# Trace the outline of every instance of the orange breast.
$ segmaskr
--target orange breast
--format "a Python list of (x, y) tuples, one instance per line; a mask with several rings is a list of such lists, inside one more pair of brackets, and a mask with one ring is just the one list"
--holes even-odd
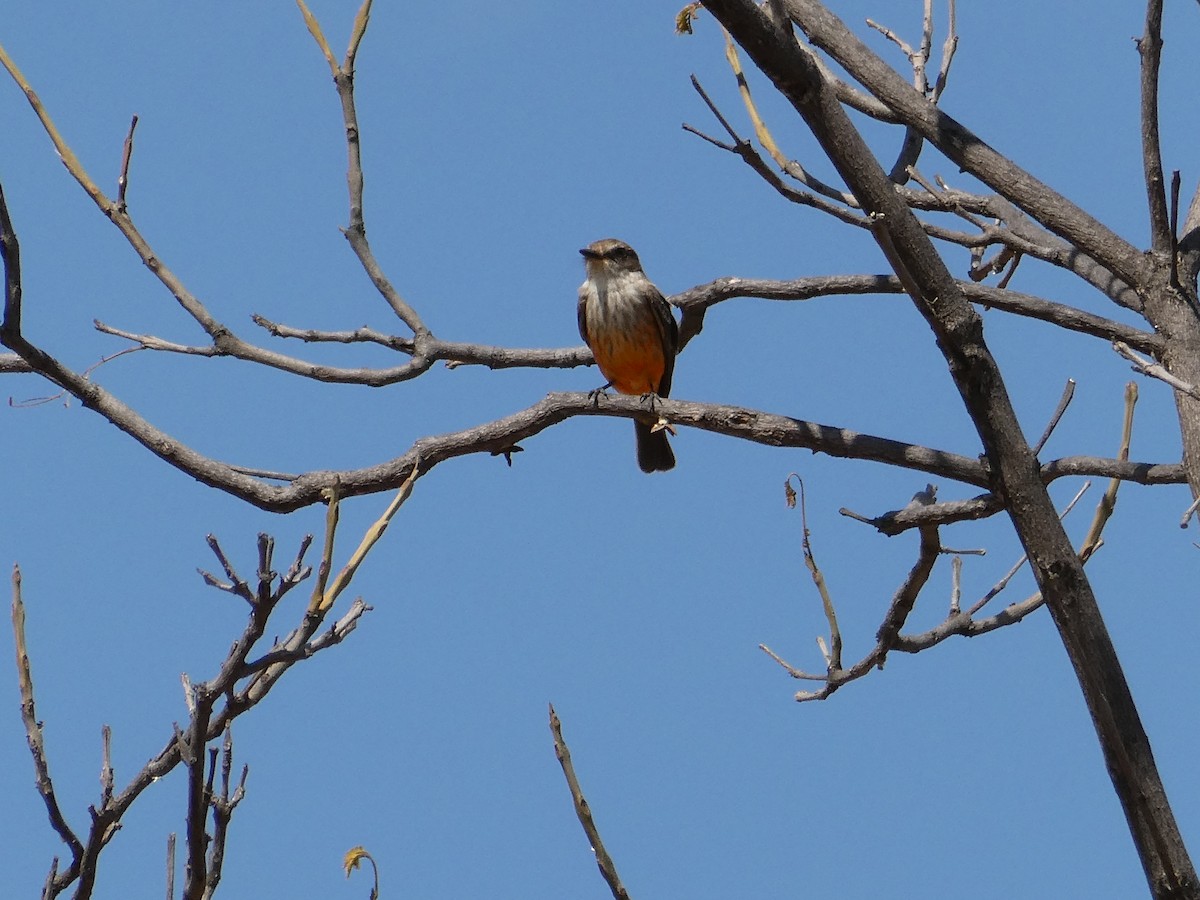
[(665, 369), (665, 361), (661, 336), (654, 321), (648, 316), (637, 319), (633, 328), (599, 328), (589, 332), (590, 343), (598, 366), (605, 378), (619, 393), (635, 395), (657, 392)]

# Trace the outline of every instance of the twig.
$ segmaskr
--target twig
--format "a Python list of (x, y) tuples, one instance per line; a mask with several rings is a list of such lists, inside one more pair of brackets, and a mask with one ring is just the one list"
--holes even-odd
[(258, 584), (255, 599), (257, 606), (271, 603), (271, 591), (276, 575), (272, 568), (274, 545), (274, 539), (271, 535), (264, 533), (258, 533), (257, 542), (259, 560), (257, 576)]
[(1158, 92), (1162, 45), (1161, 33), (1163, 6), (1162, 0), (1148, 0), (1146, 7), (1145, 29), (1141, 38), (1136, 40), (1141, 61), (1140, 84), (1140, 104), (1142, 151), (1145, 186), (1149, 209), (1152, 246), (1159, 253), (1167, 253), (1173, 244), (1167, 211), (1159, 129)]
[(1184, 528), (1188, 527), (1189, 521), (1192, 515), (1196, 513), (1197, 509), (1200, 509), (1200, 497), (1197, 497), (1189, 506), (1182, 517), (1180, 523), (1180, 527)]
[(958, 41), (956, 26), (956, 0), (948, 0), (948, 16), (947, 35), (943, 45), (941, 65), (932, 90), (931, 97), (932, 102), (936, 104), (940, 99), (945, 90), (948, 83), (949, 72), (957, 49)]
[[(1038, 592), (986, 619), (974, 620), (974, 615), (1007, 584), (1015, 572), (1025, 562), (1023, 557), (993, 590), (964, 614), (949, 617), (941, 625), (920, 635), (901, 636), (895, 648), (903, 652), (915, 653), (931, 647), (953, 635), (973, 637), (1017, 623), (1045, 604), (1044, 597)], [(1078, 551), (1081, 561), (1086, 563), (1103, 544), (1101, 535), (1115, 508), (1116, 496), (1120, 481), (1113, 478), (1099, 502), (1088, 532)], [(1121, 444), (1117, 455), (1127, 459), (1131, 440), (1133, 411), (1137, 396), (1136, 386), (1131, 383), (1126, 388)], [(1064, 510), (1060, 517), (1066, 516), (1090, 486), (1085, 484)]]
[(167, 840), (166, 883), (166, 900), (175, 900), (174, 895), (176, 860), (176, 832), (171, 832), (168, 836)]
[(875, 665), (882, 669), (888, 652), (895, 644), (897, 638), (915, 604), (917, 598), (926, 585), (941, 550), (939, 532), (937, 526), (927, 526), (919, 529), (920, 541), (918, 557), (901, 587), (897, 591), (876, 635), (877, 643)]
[(1170, 205), (1169, 209), (1170, 221), (1170, 283), (1177, 290), (1181, 290), (1182, 286), (1180, 282), (1178, 269), (1179, 227), (1178, 223), (1181, 183), (1181, 171), (1175, 168), (1172, 172), (1170, 188)]
[(133, 149), (134, 132), (138, 123), (138, 116), (134, 114), (124, 143), (120, 174), (118, 179), (117, 208), (123, 214), (127, 210), (126, 197), (128, 182), (128, 175)]
[[(204, 686), (194, 686), (191, 692), (194, 699), (190, 702), (191, 719), (186, 735), (179, 741), (182, 758), (187, 768), (188, 792), (186, 820), (186, 852), (184, 876), (183, 900), (201, 900), (207, 875), (206, 866), (207, 846), (209, 837), (206, 831), (206, 824), (213, 773), (209, 775), (208, 788), (205, 782), (206, 759), (205, 750), (213, 700)], [(214, 761), (209, 770), (216, 768)]]
[(343, 69), (350, 73), (354, 72), (357, 54), (369, 23), (371, 9), (373, 0), (364, 0), (356, 15), (352, 28)]
[[(733, 128), (703, 87), (696, 76), (692, 74), (689, 78), (694, 89), (735, 144), (746, 143)], [(710, 138), (705, 139), (724, 149), (736, 152), (736, 148)], [(704, 137), (701, 133), (685, 124), (684, 128), (699, 136)]]
[(107, 808), (111, 803), (114, 790), (114, 782), (115, 774), (112, 766), (111, 745), (112, 731), (110, 726), (106, 724), (102, 726), (102, 757), (101, 782), (102, 790), (100, 808)]
[(1144, 358), (1135, 353), (1124, 341), (1113, 341), (1112, 346), (1118, 353), (1134, 364), (1134, 369), (1144, 375), (1158, 379), (1166, 383), (1175, 389), (1196, 399), (1200, 400), (1200, 390), (1196, 386), (1182, 380), (1171, 374), (1163, 365)]
[(759, 142), (780, 168), (790, 176), (816, 192), (847, 206), (858, 207), (858, 202), (850, 193), (829, 185), (811, 175), (797, 161), (787, 158), (779, 148), (758, 110), (740, 62), (736, 45), (727, 31), (725, 31), (726, 59), (735, 77), (739, 92)]
[(317, 571), (317, 577), (308, 606), (310, 614), (319, 614), (324, 604), (325, 591), (331, 571), (335, 537), (340, 515), (340, 485), (335, 481), (328, 491), (327, 502), (326, 526), (321, 559)]
[[(1086, 559), (1099, 545), (1104, 528), (1114, 512), (1118, 493), (1121, 483), (1119, 479), (1111, 479), (1099, 502), (1089, 530), (1080, 549), (1080, 556)], [(1117, 458), (1121, 460), (1128, 460), (1132, 435), (1134, 411), (1138, 397), (1137, 383), (1130, 382), (1125, 386), (1124, 399), (1124, 408), (1121, 437)]]
[(37, 717), (31, 668), (25, 633), (25, 608), (22, 596), (22, 578), (19, 566), (14, 565), (12, 573), (12, 623), (14, 635), (22, 722), (25, 728), (28, 746), (34, 762), (36, 787), (46, 807), (51, 825), (71, 853), (72, 861), (70, 868), (53, 879), (57, 881), (65, 875), (77, 873), (84, 850), (83, 845), (63, 816), (50, 773), (43, 740), (42, 727)]
[[(905, 582), (895, 595), (877, 635), (876, 646), (851, 667), (829, 672), (825, 675), (814, 675), (793, 667), (764, 645), (758, 645), (795, 679), (818, 681), (825, 683), (819, 690), (797, 692), (794, 700), (801, 702), (826, 699), (844, 684), (860, 679), (883, 665), (890, 651), (916, 653), (930, 648), (954, 635), (975, 636), (1017, 623), (1045, 604), (1040, 593), (1013, 604), (991, 617), (980, 620), (973, 619), (985, 604), (1002, 591), (1027, 560), (1024, 555), (983, 598), (965, 612), (961, 611), (960, 572), (962, 560), (956, 556), (953, 561), (951, 605), (947, 618), (935, 628), (917, 635), (899, 634), (901, 629), (940, 552), (945, 552), (938, 544), (936, 525), (926, 525), (921, 528), (922, 544), (918, 560)], [(1081, 545), (1080, 558), (1086, 562), (1100, 545), (1099, 534), (1107, 520), (1106, 516), (1099, 524), (1099, 531), (1093, 521), (1094, 541), (1090, 537)], [(931, 486), (915, 496), (910, 506), (921, 506), (931, 509), (945, 504), (932, 504), (933, 495)], [(1060, 518), (1069, 514), (1091, 485), (1086, 483), (1061, 512)], [(1128, 453), (1127, 442), (1123, 441), (1123, 453)], [(1106, 505), (1103, 500), (1096, 516)]]
[(313, 540), (313, 535), (308, 534), (303, 537), (296, 556), (288, 570), (284, 575), (277, 590), (280, 598), (311, 574), (311, 566), (304, 564), (304, 558)]
[(359, 567), (367, 555), (384, 533), (395, 514), (411, 494), (416, 481), (420, 475), (419, 465), (414, 465), (409, 476), (380, 518), (370, 526), (359, 545), (345, 566), (341, 569), (330, 587), (324, 591), (317, 606), (317, 610), (322, 613), (328, 610), (348, 585)]
[(790, 676), (799, 680), (809, 680), (827, 682), (829, 679), (829, 673), (823, 674), (812, 674), (796, 668), (787, 662), (766, 645), (761, 643), (757, 646), (778, 664), (787, 671)]
[(239, 577), (221, 547), (215, 535), (210, 534), (205, 537), (206, 542), (220, 563), (229, 581), (228, 583), (220, 582), (204, 570), (199, 570), (206, 583), (240, 597), (252, 605), (255, 601), (255, 595), (251, 592), (247, 583)]
[[(51, 395), (26, 399), (15, 402), (10, 399), (10, 406), (21, 408), (28, 408), (35, 407), (60, 400), (64, 400), (64, 407), (69, 406), (69, 398), (74, 395), (67, 390), (63, 390)], [(144, 348), (138, 347), (129, 347), (108, 355), (104, 356), (80, 373), (81, 379), (86, 382), (90, 380), (92, 375), (96, 370), (119, 357), (138, 352)]]
[(830, 647), (825, 654), (828, 670), (839, 670), (842, 666), (843, 642), (837, 619), (836, 611), (822, 572), (816, 563), (811, 546), (807, 517), (804, 483), (798, 474), (792, 472), (785, 481), (785, 491), (789, 508), (796, 506), (796, 491), (790, 486), (793, 477), (799, 486), (799, 503), (802, 527), (802, 549), (805, 565), (820, 595), (824, 612), (830, 629)]
[[(192, 294), (149, 244), (120, 200), (111, 200), (97, 186), (56, 127), (40, 98), (1, 45), (0, 62), (25, 94), (67, 169), (106, 217), (118, 228), (144, 263), (212, 340), (213, 355), (232, 356), (311, 378), (320, 373), (326, 380), (359, 382), (364, 378), (379, 378), (368, 370), (340, 370), (335, 367), (321, 366), (261, 348), (242, 340), (231, 327), (217, 320), (204, 304)], [(347, 234), (374, 284), (394, 311), (414, 332), (418, 348), (412, 360), (382, 376), (394, 381), (417, 377), (434, 363), (419, 350), (428, 332), (414, 311), (398, 296), (371, 256), (362, 227), (362, 178), (358, 155), (358, 131), (352, 96), (352, 68), (338, 67), (315, 19), (300, 0), (299, 4), (309, 26), (330, 63), (342, 97), (351, 152), (352, 225)], [(358, 14), (351, 48), (356, 52), (371, 4), (368, 0)], [(156, 348), (188, 353), (170, 342), (147, 338)], [(9, 345), (32, 364), (28, 355), (34, 348)], [(35, 369), (70, 390), (71, 388), (51, 373), (35, 365)], [(8, 323), (19, 334), (19, 316)]]
[(877, 31), (890, 41), (896, 45), (907, 58), (910, 63), (916, 64), (918, 57), (917, 52), (894, 32), (890, 29), (867, 17), (866, 24)]
[(615, 900), (629, 900), (629, 895), (619, 878), (614, 864), (604, 845), (595, 823), (588, 803), (579, 784), (573, 765), (569, 749), (562, 735), (561, 722), (552, 704), (549, 707), (549, 722), (553, 737), (555, 752), (569, 787), (576, 813), (595, 855), (599, 869)]
[[(97, 320), (93, 323), (98, 331), (135, 342), (138, 349), (206, 357), (228, 356), (263, 365), (323, 383), (364, 385), (378, 387), (401, 383), (419, 377), (441, 360), (450, 368), (469, 365), (484, 366), (491, 369), (521, 368), (572, 368), (594, 364), (591, 352), (584, 346), (553, 348), (515, 348), (442, 340), (431, 335), (422, 339), (419, 350), (421, 360), (388, 367), (341, 367), (315, 364), (263, 349), (247, 342), (221, 345), (186, 345), (152, 335), (125, 330)], [(324, 343), (373, 343), (401, 353), (416, 355), (419, 348), (415, 339), (387, 334), (368, 327), (336, 331), (297, 328), (275, 322), (258, 313), (251, 320), (274, 337)]]
[[(361, 156), (361, 132), (358, 124), (354, 92), (354, 70), (357, 52), (369, 22), (372, 0), (364, 0), (356, 16), (346, 56), (342, 64), (338, 64), (316, 18), (302, 0), (296, 0), (307, 26), (329, 64), (342, 108), (348, 155), (347, 181), (349, 197), (349, 222), (343, 232), (369, 278), (395, 314), (413, 331), (418, 349), (429, 332), (418, 314), (401, 296), (384, 274), (375, 257), (366, 236), (363, 212), (363, 189), (364, 181)], [(413, 365), (424, 365), (425, 361), (419, 349), (413, 359)]]
[(238, 787), (230, 794), (233, 744), (230, 723), (225, 728), (221, 756), (221, 787), (219, 795), (210, 795), (213, 818), (213, 833), (208, 858), (205, 897), (211, 897), (215, 892), (221, 879), (228, 828), (234, 811), (245, 795), (245, 787), (249, 766), (243, 766)]
[(1007, 287), (1014, 275), (1023, 257), (1023, 253), (1019, 250), (1014, 250), (1009, 267), (997, 284), (998, 288), (1003, 290)]
[(1075, 380), (1068, 378), (1056, 408), (1049, 421), (1041, 437), (1032, 449), (1033, 456), (1038, 456), (1061, 419), (1072, 399), (1076, 385)]
[[(1028, 558), (1023, 552), (1018, 559), (996, 584), (968, 609), (966, 617), (971, 618), (993, 599), (1002, 592), (1025, 564)], [(1083, 496), (1091, 488), (1091, 481), (1084, 483), (1064, 509), (1060, 515), (1060, 519), (1065, 517), (1072, 511)]]
[(307, 27), (324, 55), (334, 77), (338, 75), (339, 67), (331, 48), (321, 29), (319, 22), (302, 0), (297, 0), (297, 4), (304, 18)]
[(948, 617), (952, 618), (958, 615), (961, 610), (961, 577), (963, 565), (963, 561), (961, 555), (955, 555), (952, 560), (952, 577), (951, 598)]
[[(802, 301), (829, 296), (851, 295), (898, 294), (902, 288), (897, 276), (880, 274), (846, 274), (815, 276), (790, 280), (755, 279), (726, 276), (684, 291), (670, 297), (671, 303), (681, 309), (686, 317), (698, 311), (732, 299), (748, 297), (784, 301)], [(1159, 336), (1107, 318), (1032, 295), (960, 280), (955, 282), (966, 298), (974, 304), (1032, 318), (1067, 329), (1109, 341), (1120, 340), (1146, 353), (1159, 353), (1166, 344)]]

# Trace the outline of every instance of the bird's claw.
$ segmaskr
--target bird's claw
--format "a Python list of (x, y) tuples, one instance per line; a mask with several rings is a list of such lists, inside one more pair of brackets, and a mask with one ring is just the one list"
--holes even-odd
[(607, 389), (610, 385), (608, 383), (588, 392), (587, 396), (589, 401), (595, 406), (598, 406), (600, 397), (608, 398)]

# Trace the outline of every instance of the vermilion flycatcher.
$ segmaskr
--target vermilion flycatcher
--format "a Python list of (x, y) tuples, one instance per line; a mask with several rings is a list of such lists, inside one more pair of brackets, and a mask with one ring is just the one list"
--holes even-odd
[[(612, 238), (596, 241), (580, 251), (585, 260), (586, 279), (579, 289), (578, 323), (581, 336), (591, 349), (598, 367), (610, 386), (623, 394), (665, 398), (669, 395), (678, 340), (678, 328), (670, 307), (659, 290), (646, 277), (636, 252), (624, 242)], [(638, 463), (643, 472), (666, 471), (674, 468), (675, 460), (664, 427), (657, 430), (635, 419)]]

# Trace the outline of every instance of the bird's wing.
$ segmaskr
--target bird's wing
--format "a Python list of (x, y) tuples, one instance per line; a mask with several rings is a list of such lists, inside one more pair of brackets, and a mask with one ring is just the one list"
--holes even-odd
[(579, 289), (578, 296), (577, 315), (579, 332), (584, 342), (590, 346), (590, 341), (588, 333), (587, 324), (586, 302), (587, 298), (588, 288), (587, 281)]
[(651, 304), (660, 333), (665, 364), (663, 375), (656, 393), (661, 397), (665, 398), (669, 396), (672, 380), (674, 364), (678, 345), (678, 326), (670, 305), (656, 287), (652, 285), (653, 290)]

